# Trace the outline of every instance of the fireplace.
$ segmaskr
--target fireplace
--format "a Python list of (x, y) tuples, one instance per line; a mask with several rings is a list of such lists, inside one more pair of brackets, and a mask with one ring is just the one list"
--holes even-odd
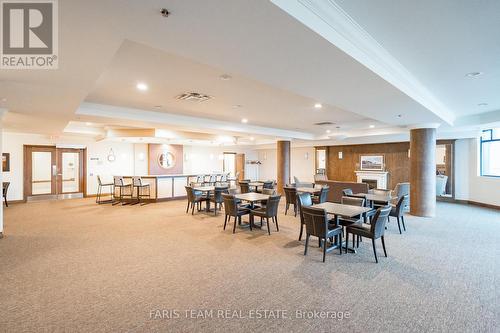
[(369, 184), (370, 189), (376, 188), (381, 189), (387, 189), (388, 177), (388, 172), (384, 171), (361, 170), (359, 171), (355, 171), (357, 178), (357, 182), (359, 183), (363, 182)]
[(362, 183), (365, 183), (369, 185), (369, 189), (371, 190), (372, 189), (376, 189), (377, 187), (377, 180), (371, 179), (362, 179)]

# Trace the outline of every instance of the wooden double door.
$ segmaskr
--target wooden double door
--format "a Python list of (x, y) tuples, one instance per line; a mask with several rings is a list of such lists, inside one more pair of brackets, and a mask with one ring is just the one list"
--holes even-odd
[(85, 160), (86, 150), (74, 148), (60, 148), (53, 146), (42, 146), (24, 145), (24, 200), (51, 199), (58, 199), (76, 197), (83, 197), (85, 190)]

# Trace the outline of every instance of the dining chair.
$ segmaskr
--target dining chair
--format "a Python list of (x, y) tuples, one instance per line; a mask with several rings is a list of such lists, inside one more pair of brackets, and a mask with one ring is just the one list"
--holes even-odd
[(187, 214), (189, 210), (191, 207), (191, 212), (193, 216), (194, 213), (194, 209), (196, 205), (198, 210), (201, 210), (201, 203), (203, 202), (207, 203), (210, 199), (206, 196), (201, 193), (203, 192), (195, 191), (192, 187), (188, 186), (184, 186), (187, 194), (187, 205), (186, 212)]
[[(100, 175), (97, 175), (98, 186), (96, 198), (96, 203), (100, 204), (105, 203), (110, 203), (114, 201), (112, 199), (114, 191), (113, 185), (114, 187), (114, 183), (112, 182), (107, 183), (103, 183), (101, 178)], [(102, 195), (102, 191), (104, 187), (109, 187), (110, 189), (111, 200), (101, 200)]]
[[(147, 202), (141, 202), (141, 199), (147, 197), (149, 200), (151, 197), (151, 191), (150, 184), (148, 183), (143, 183), (142, 178), (137, 176), (133, 177), (132, 178), (132, 185), (133, 187), (136, 191), (136, 197), (137, 201), (136, 204), (143, 205), (147, 204)], [(146, 191), (147, 189), (147, 193), (143, 193)]]
[(300, 242), (303, 234), (303, 231), (305, 225), (304, 218), (304, 216), (302, 210), (303, 207), (307, 207), (312, 206), (312, 198), (310, 193), (306, 192), (302, 192), (302, 193), (297, 194), (297, 201), (300, 220), (300, 227), (299, 240)]
[(314, 204), (318, 204), (326, 202), (329, 190), (330, 189), (328, 185), (323, 185), (318, 195), (313, 197), (313, 202)]
[(219, 205), (219, 209), (222, 209), (223, 198), (222, 194), (229, 194), (229, 188), (228, 186), (225, 186), (221, 187), (216, 187), (210, 197), (210, 201), (214, 203), (214, 215), (217, 215), (217, 208)]
[[(272, 196), (277, 194), (276, 189), (272, 188), (271, 189), (263, 188), (261, 193), (267, 195)], [(267, 205), (267, 200), (261, 200), (260, 203), (262, 207), (265, 207), (266, 203)]]
[[(133, 193), (132, 188), (132, 184), (128, 183), (125, 183), (123, 176), (114, 176), (113, 179), (113, 201), (112, 205), (115, 205), (121, 202), (123, 206), (125, 204), (124, 199), (127, 198), (133, 199), (132, 198)], [(119, 191), (118, 201), (114, 200), (116, 199), (116, 191), (117, 187)]]
[(3, 182), (3, 190), (2, 190), (4, 202), (6, 206), (7, 207), (8, 207), (8, 203), (7, 199), (8, 189), (10, 185), (10, 182)]
[[(364, 219), (363, 220), (364, 216), (360, 215), (350, 218), (346, 217), (342, 217), (338, 219), (338, 222), (344, 229), (348, 226), (350, 226), (357, 223), (363, 223)], [(343, 196), (341, 199), (341, 204), (355, 206), (360, 207), (364, 207), (365, 205), (365, 199), (363, 198), (353, 197)], [(358, 238), (358, 244), (360, 239), (359, 235)], [(353, 236), (353, 244), (354, 242), (354, 234)]]
[(390, 222), (390, 217), (396, 217), (398, 223), (399, 233), (402, 234), (400, 221), (401, 223), (402, 221), (403, 228), (405, 232), (406, 230), (404, 219), (404, 209), (406, 205), (406, 203), (408, 199), (408, 195), (404, 195), (399, 198), (399, 199), (396, 205), (392, 204), (391, 205), (392, 208), (388, 217), (388, 222)]
[(290, 205), (292, 204), (293, 206), (294, 212), (294, 216), (297, 216), (297, 189), (294, 187), (284, 187), (285, 197), (286, 201), (285, 214), (286, 216)]
[(223, 230), (225, 230), (228, 221), (233, 217), (234, 217), (233, 235), (235, 233), (237, 221), (241, 225), (241, 216), (245, 215), (250, 214), (250, 209), (245, 207), (239, 207), (236, 199), (233, 195), (229, 194), (222, 194), (225, 214), (225, 218)]
[(243, 181), (245, 182), (241, 182), (239, 183), (240, 189), (240, 193), (245, 194), (243, 193), (248, 193), (250, 192), (249, 187), (249, 182)]
[[(302, 207), (303, 216), (306, 228), (306, 238), (304, 255), (307, 255), (310, 236), (314, 236), (319, 238), (323, 248), (323, 262), (325, 262), (326, 252), (331, 251), (334, 247), (327, 248), (327, 240), (334, 237), (336, 238), (336, 244), (342, 244), (342, 236), (343, 232), (341, 226), (336, 226), (329, 224), (328, 216), (325, 210), (323, 209), (311, 207)], [(342, 246), (339, 246), (339, 253), (342, 254)]]
[(353, 195), (353, 193), (352, 189), (348, 188), (347, 189), (343, 189), (342, 191), (344, 197), (345, 196)]
[(259, 208), (250, 210), (250, 218), (251, 220), (250, 225), (251, 227), (255, 216), (261, 217), (261, 228), (262, 226), (262, 222), (265, 217), (268, 233), (270, 236), (270, 232), (269, 217), (276, 224), (276, 228), (279, 233), (279, 228), (277, 216), (278, 214), (279, 200), (280, 202), (281, 196), (279, 195), (272, 195), (267, 200), (266, 206)]
[(274, 181), (264, 181), (263, 184), (263, 189), (273, 189), (274, 187)]
[[(371, 222), (371, 224), (355, 224), (346, 227), (346, 252), (347, 252), (349, 233), (359, 236), (371, 239), (372, 241), (372, 245), (376, 263), (378, 263), (375, 241), (376, 239), (380, 238), (381, 240), (385, 256), (387, 257), (387, 253), (385, 245), (384, 235), (386, 222), (390, 213), (392, 206), (388, 205), (378, 209)], [(353, 246), (354, 248), (354, 241)]]

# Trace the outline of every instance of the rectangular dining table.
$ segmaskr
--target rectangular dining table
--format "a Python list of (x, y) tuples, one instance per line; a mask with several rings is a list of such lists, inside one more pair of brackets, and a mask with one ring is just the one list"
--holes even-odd
[(315, 186), (314, 188), (312, 187), (299, 187), (295, 190), (299, 193), (305, 193), (316, 194), (320, 192), (321, 192), (322, 187), (320, 186)]
[(358, 198), (364, 198), (370, 203), (370, 207), (374, 208), (373, 207), (373, 202), (377, 201), (378, 202), (384, 202), (387, 204), (391, 202), (395, 197), (391, 195), (376, 194), (366, 193), (357, 193), (350, 196), (360, 197)]
[[(215, 191), (215, 186), (200, 186), (196, 187), (193, 187), (194, 192), (195, 191), (199, 191), (207, 194), (205, 195), (208, 197), (209, 197), (211, 192)], [(211, 211), (210, 206), (210, 201), (209, 199), (206, 203), (206, 212), (210, 212)]]
[[(340, 224), (339, 223), (339, 217), (343, 217), (350, 218), (368, 213), (373, 209), (369, 207), (363, 207), (343, 204), (328, 202), (318, 204), (313, 205), (310, 207), (324, 209), (327, 213), (335, 216), (334, 220), (336, 225)], [(333, 249), (338, 248), (339, 244), (333, 244)], [(351, 252), (355, 252), (355, 249), (347, 249)]]

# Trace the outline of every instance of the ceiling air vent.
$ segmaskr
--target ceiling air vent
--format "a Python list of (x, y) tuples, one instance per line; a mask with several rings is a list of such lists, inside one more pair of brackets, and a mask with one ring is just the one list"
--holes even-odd
[(314, 125), (320, 126), (333, 125), (334, 125), (334, 123), (327, 121), (323, 122), (314, 123)]
[(208, 95), (194, 92), (187, 92), (189, 93), (185, 93), (178, 96), (177, 97), (178, 100), (189, 101), (201, 102), (206, 101), (210, 99), (212, 99), (212, 97)]

